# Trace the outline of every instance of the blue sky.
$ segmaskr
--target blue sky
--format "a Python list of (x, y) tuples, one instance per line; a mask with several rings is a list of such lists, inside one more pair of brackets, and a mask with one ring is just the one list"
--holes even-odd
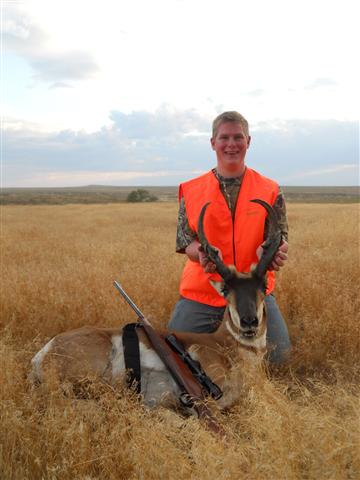
[(252, 141), (247, 157), (247, 164), (284, 185), (356, 185), (359, 180), (358, 72), (354, 64), (357, 26), (354, 0), (345, 0), (341, 5), (334, 1), (285, 1), (185, 0), (123, 1), (85, 2), (29, 0), (25, 2), (7, 1), (2, 2), (2, 152), (2, 186), (67, 186), (94, 184), (115, 185), (175, 185), (213, 167), (216, 162), (209, 143), (212, 119), (223, 110), (238, 110), (249, 120)]

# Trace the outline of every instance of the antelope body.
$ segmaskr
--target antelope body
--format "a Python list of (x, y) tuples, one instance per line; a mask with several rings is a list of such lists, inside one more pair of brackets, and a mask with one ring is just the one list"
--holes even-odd
[[(174, 332), (194, 359), (198, 360), (207, 374), (223, 391), (223, 396), (217, 403), (220, 409), (229, 407), (239, 398), (241, 375), (239, 368), (239, 361), (244, 371), (248, 372), (258, 367), (266, 351), (266, 311), (264, 302), (266, 285), (266, 271), (280, 242), (275, 214), (269, 205), (256, 199), (268, 211), (271, 226), (262, 257), (257, 265), (252, 267), (250, 273), (238, 273), (234, 267), (225, 266), (219, 257), (217, 250), (207, 243), (202, 224), (207, 205), (204, 206), (199, 218), (198, 237), (209, 257), (216, 265), (217, 271), (222, 278), (222, 282), (211, 282), (216, 290), (227, 299), (227, 305), (223, 320), (217, 330), (213, 333), (205, 334)], [(121, 328), (84, 327), (59, 334), (49, 341), (32, 359), (31, 380), (35, 382), (46, 381), (48, 371), (55, 371), (60, 380), (67, 380), (74, 382), (90, 377), (97, 377), (110, 384), (115, 384), (125, 380), (125, 365), (123, 352)], [(142, 329), (137, 329), (139, 338), (141, 373), (141, 391), (144, 403), (149, 406), (163, 405), (169, 407), (179, 405), (179, 388), (152, 347)]]

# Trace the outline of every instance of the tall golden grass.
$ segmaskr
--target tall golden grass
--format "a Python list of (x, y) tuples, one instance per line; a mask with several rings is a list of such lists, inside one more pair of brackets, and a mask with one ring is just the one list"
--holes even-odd
[(174, 253), (177, 206), (170, 204), (127, 205), (9, 206), (2, 209), (1, 378), (0, 478), (5, 479), (168, 479), (176, 478), (229, 479), (360, 479), (359, 416), (360, 351), (359, 318), (359, 212), (357, 205), (289, 205), (290, 241), (290, 259), (279, 276), (277, 290), (278, 302), (288, 323), (294, 348), (290, 363), (280, 368), (268, 367), (268, 381), (250, 385), (232, 410), (219, 418), (229, 435), (226, 443), (216, 438), (202, 427), (196, 419), (184, 419), (172, 412), (162, 409), (150, 411), (139, 405), (130, 393), (102, 385), (89, 385), (88, 399), (80, 399), (62, 389), (45, 385), (34, 389), (26, 379), (31, 357), (46, 341), (59, 332), (84, 325), (118, 326), (134, 320), (134, 315), (112, 286), (113, 279), (118, 279), (155, 326), (165, 327), (178, 296), (177, 289), (184, 258)]

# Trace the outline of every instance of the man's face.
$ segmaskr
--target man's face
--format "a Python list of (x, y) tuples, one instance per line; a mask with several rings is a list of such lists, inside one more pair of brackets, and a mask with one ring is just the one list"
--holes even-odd
[(217, 154), (218, 172), (222, 175), (240, 175), (244, 172), (245, 166), (245, 157), (247, 149), (250, 143), (250, 137), (247, 138), (240, 123), (228, 122), (220, 124), (215, 137), (211, 139), (212, 148)]

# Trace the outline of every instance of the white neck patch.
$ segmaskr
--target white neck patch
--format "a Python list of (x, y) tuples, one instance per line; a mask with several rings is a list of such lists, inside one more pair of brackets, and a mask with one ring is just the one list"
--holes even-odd
[(236, 309), (233, 305), (229, 304), (229, 307), (230, 319), (239, 330), (240, 328), (240, 319), (238, 313)]
[(252, 347), (256, 349), (262, 349), (266, 347), (266, 328), (261, 336), (256, 338), (252, 340), (248, 340), (245, 338), (240, 334), (234, 331), (231, 324), (228, 319), (225, 322), (225, 326), (228, 331), (230, 334), (236, 341), (245, 346)]
[(231, 335), (236, 341), (241, 342), (242, 338), (239, 334), (234, 331), (229, 320), (227, 319), (225, 322), (225, 324), (226, 328)]

